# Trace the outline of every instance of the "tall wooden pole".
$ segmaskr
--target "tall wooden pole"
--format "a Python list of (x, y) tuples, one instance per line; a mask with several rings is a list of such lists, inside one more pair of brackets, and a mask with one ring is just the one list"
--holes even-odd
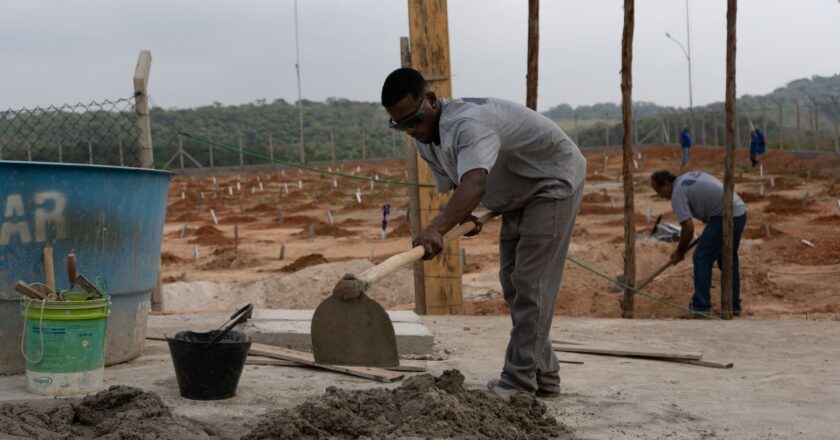
[[(452, 97), (449, 50), (447, 0), (408, 0), (408, 10), (412, 67), (421, 72), (439, 97)], [(446, 244), (440, 255), (432, 260), (423, 262), (426, 314), (463, 314), (459, 240), (452, 240)], [(440, 211), (449, 199), (449, 195), (439, 194), (433, 188), (420, 188), (420, 202), (421, 227), (425, 227)], [(431, 171), (425, 161), (418, 160), (418, 182), (432, 183)]]
[(526, 94), (526, 106), (533, 110), (537, 110), (538, 78), (539, 40), (539, 0), (529, 0), (528, 35), (527, 63)]
[(140, 147), (139, 162), (141, 168), (151, 168), (154, 163), (149, 109), (148, 92), (148, 83), (152, 58), (149, 50), (140, 51), (133, 79), (136, 117), (135, 125), (137, 129), (138, 139)]
[[(412, 240), (416, 239), (421, 230), (420, 211), (420, 202), (419, 187), (413, 186), (408, 186), (409, 202), (409, 207), (408, 212), (411, 236)], [(426, 313), (426, 301), (424, 275), (424, 265), (422, 261), (414, 263), (413, 269), (415, 300), (415, 312), (422, 315)], [(418, 156), (415, 144), (410, 136), (405, 136), (405, 156), (408, 181), (416, 182), (419, 180), (418, 173)], [(408, 37), (400, 37), (401, 59), (401, 67), (411, 67), (411, 54), (409, 41)]]
[(723, 208), (723, 230), (721, 292), (721, 318), (730, 320), (732, 316), (733, 296), (732, 286), (733, 278), (733, 245), (734, 241), (733, 214), (732, 208), (734, 191), (734, 173), (735, 151), (737, 140), (735, 131), (736, 121), (736, 32), (737, 0), (727, 0), (727, 28), (726, 51), (726, 97), (725, 101), (726, 121), (726, 146)]
[[(635, 216), (633, 182), (633, 151), (632, 96), (632, 70), (634, 23), (634, 0), (624, 0), (624, 25), (622, 39), (622, 58), (621, 79), (623, 134), (623, 178), (624, 200), (624, 241), (625, 245), (624, 272), (625, 283), (629, 286), (635, 286), (636, 265), (635, 260)], [(634, 315), (634, 290), (625, 287), (622, 305), (622, 317), (633, 319)]]

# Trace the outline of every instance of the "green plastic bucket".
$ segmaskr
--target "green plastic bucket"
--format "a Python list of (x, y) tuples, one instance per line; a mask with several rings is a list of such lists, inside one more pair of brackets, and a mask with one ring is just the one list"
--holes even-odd
[(51, 301), (23, 300), (23, 314), (25, 318), (22, 347), (26, 363), (27, 390), (37, 395), (60, 396), (97, 392), (103, 388), (104, 350), (107, 322), (111, 304), (110, 297), (85, 301), (86, 292), (68, 292), (65, 301)]

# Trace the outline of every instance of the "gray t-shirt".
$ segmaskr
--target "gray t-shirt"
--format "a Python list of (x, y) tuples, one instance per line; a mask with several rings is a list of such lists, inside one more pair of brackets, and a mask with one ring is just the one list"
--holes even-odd
[[(671, 198), (672, 206), (677, 219), (681, 223), (693, 217), (707, 224), (711, 217), (723, 215), (723, 185), (718, 179), (704, 172), (692, 171), (677, 177), (673, 184)], [(733, 217), (737, 217), (747, 213), (747, 207), (738, 195), (734, 193), (733, 200)]]
[(487, 169), (486, 190), (482, 202), (487, 209), (501, 212), (521, 208), (533, 197), (565, 199), (582, 185), (586, 174), (586, 161), (578, 148), (552, 120), (517, 103), (495, 98), (463, 98), (451, 100), (441, 99), (441, 113), (439, 124), (441, 145), (416, 144), (419, 153), (430, 165), (437, 190), (444, 193), (456, 186), (466, 172), (479, 168)]

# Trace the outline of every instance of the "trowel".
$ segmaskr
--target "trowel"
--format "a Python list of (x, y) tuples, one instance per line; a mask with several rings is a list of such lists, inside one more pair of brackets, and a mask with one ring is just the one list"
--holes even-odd
[[(416, 246), (410, 250), (397, 254), (366, 270), (359, 275), (347, 274), (336, 285), (331, 295), (316, 308), (311, 323), (311, 335), (314, 358), (318, 364), (364, 366), (385, 368), (399, 366), (399, 360), (395, 334), (392, 322), (383, 307), (364, 293), (366, 289), (379, 280), (407, 264), (421, 260), (425, 252), (423, 246)], [(443, 238), (444, 242), (468, 233), (476, 226), (470, 221), (451, 229)], [(483, 215), (478, 222), (482, 224), (494, 217), (496, 213), (490, 212)]]

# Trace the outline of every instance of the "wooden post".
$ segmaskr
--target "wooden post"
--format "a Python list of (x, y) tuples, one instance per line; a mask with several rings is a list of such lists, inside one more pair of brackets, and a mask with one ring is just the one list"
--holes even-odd
[[(633, 165), (632, 122), (632, 68), (634, 24), (634, 0), (624, 0), (624, 25), (622, 39), (622, 57), (621, 80), (622, 103), (623, 141), (623, 177), (624, 199), (624, 241), (625, 245), (624, 268), (624, 281), (629, 286), (634, 286), (636, 273), (635, 256), (635, 215), (633, 181), (634, 169)], [(634, 290), (625, 287), (622, 305), (622, 317), (632, 319), (634, 315)]]
[(700, 114), (701, 120), (702, 140), (703, 145), (709, 145), (707, 144), (706, 131), (706, 116), (705, 112)]
[[(119, 156), (120, 166), (124, 166), (124, 158), (123, 141), (119, 140), (118, 146), (119, 152)], [(61, 153), (61, 147), (59, 144), (59, 152)]]
[(713, 128), (714, 140), (715, 146), (720, 146), (718, 130), (718, 120), (715, 116), (713, 119)]
[(728, 319), (732, 318), (733, 296), (732, 286), (733, 280), (733, 245), (734, 241), (733, 214), (732, 208), (734, 191), (734, 178), (735, 150), (737, 141), (735, 132), (736, 120), (736, 22), (737, 12), (737, 0), (727, 0), (727, 30), (726, 63), (726, 97), (725, 101), (726, 119), (726, 146), (723, 209), (723, 231), (721, 289), (721, 318)]
[(811, 102), (813, 111), (813, 123), (814, 135), (813, 133), (814, 141), (814, 150), (819, 152), (819, 112), (820, 104), (818, 100), (813, 96), (808, 98)]
[(574, 114), (574, 136), (575, 144), (580, 147), (580, 143), (578, 131), (578, 114), (576, 111)]
[(609, 134), (610, 129), (609, 118), (609, 114), (605, 112), (605, 119), (606, 123), (605, 128), (605, 136), (606, 146), (609, 147), (610, 145), (610, 138)]
[[(424, 263), (420, 261), (413, 264), (413, 269), (415, 300), (415, 313), (425, 315), (426, 313), (426, 302), (424, 268)], [(408, 187), (409, 202), (408, 215), (412, 240), (416, 239), (421, 230), (420, 209), (420, 198), (419, 187), (413, 186)], [(414, 142), (409, 136), (405, 136), (405, 156), (408, 180), (414, 182), (418, 182), (418, 156)], [(408, 37), (400, 37), (401, 55), (401, 67), (411, 67), (411, 57), (409, 41)]]
[[(58, 147), (58, 149), (59, 163), (63, 163), (63, 146), (62, 142), (59, 142)], [(119, 145), (120, 149), (120, 156), (121, 166), (122, 164), (122, 142), (121, 140)], [(0, 157), (1, 161), (2, 157)]]
[[(89, 164), (93, 164), (92, 144), (92, 142), (91, 141), (87, 141), (88, 146), (89, 160)], [(30, 150), (29, 159), (31, 162), (31, 152)]]
[(537, 107), (538, 83), (539, 40), (539, 0), (528, 0), (528, 29), (527, 52), (526, 102), (526, 106), (536, 111)]
[[(447, 6), (446, 0), (409, 0), (409, 25), (412, 66), (423, 74), (434, 91), (441, 97), (452, 97), (451, 85)], [(459, 240), (455, 239), (447, 243), (439, 256), (429, 261), (423, 261), (426, 314), (463, 314), (463, 307), (461, 286), (461, 271), (459, 259)], [(445, 205), (449, 197), (435, 192), (434, 188), (423, 188), (419, 191), (421, 227), (427, 225)], [(418, 182), (432, 183), (431, 171), (425, 161), (418, 158)]]
[(139, 159), (140, 168), (151, 168), (154, 162), (148, 96), (148, 90), (147, 90), (151, 64), (151, 53), (147, 50), (142, 50), (139, 55), (133, 79), (135, 104), (135, 111), (137, 118), (135, 124), (137, 131), (140, 148)]

